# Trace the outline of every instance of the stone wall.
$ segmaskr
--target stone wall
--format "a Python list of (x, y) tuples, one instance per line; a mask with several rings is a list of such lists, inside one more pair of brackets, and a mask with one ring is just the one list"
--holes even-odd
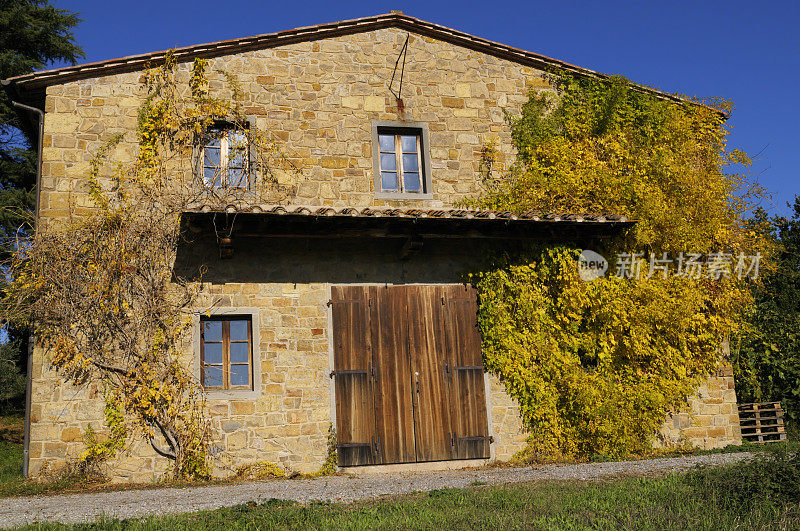
[[(449, 206), (476, 193), (481, 185), (477, 172), (482, 144), (496, 141), (500, 152), (499, 170), (513, 155), (501, 108), (518, 109), (530, 87), (548, 88), (542, 72), (425, 37), (410, 35), (403, 87), (404, 108), (401, 113), (386, 86), (407, 33), (393, 29), (383, 30), (213, 58), (208, 66), (211, 94), (228, 97), (220, 69), (236, 75), (244, 93), (243, 107), (257, 129), (273, 133), (290, 159), (303, 169), (289, 204), (348, 206), (416, 205), (424, 208)], [(324, 459), (331, 415), (326, 302), (331, 282), (455, 282), (461, 254), (436, 256), (436, 264), (420, 260), (394, 264), (375, 254), (331, 267), (320, 267), (327, 257), (311, 260), (301, 252), (283, 254), (279, 265), (259, 261), (260, 242), (250, 254), (246, 242), (232, 262), (212, 264), (206, 277), (210, 282), (206, 301), (218, 307), (258, 307), (261, 384), (255, 399), (209, 399), (214, 432), (216, 473), (223, 475), (246, 463), (264, 459), (304, 473), (317, 469)], [(131, 161), (136, 154), (136, 118), (144, 93), (139, 72), (133, 72), (71, 82), (47, 88), (42, 181), (41, 210), (44, 220), (64, 218), (90, 207), (85, 191), (90, 159), (107, 139), (120, 132), (126, 135), (112, 156), (115, 161)], [(97, 390), (77, 390), (60, 382), (48, 368), (42, 352), (35, 352), (34, 406), (30, 469), (32, 474), (79, 455), (84, 447), (81, 434), (90, 421), (99, 429), (103, 406)], [(430, 133), (432, 197), (424, 200), (404, 201), (377, 200), (374, 194), (371, 128), (372, 120), (426, 122)], [(505, 459), (521, 448), (523, 441), (518, 411), (493, 378), (491, 397), (495, 456)], [(110, 472), (118, 480), (149, 480), (163, 472), (164, 463), (145, 444), (136, 443)], [(187, 256), (212, 257), (217, 251), (199, 246), (184, 251)], [(180, 64), (176, 76), (179, 83), (187, 81), (190, 64)], [(187, 345), (187, 366), (193, 363), (197, 345)]]
[[(549, 89), (543, 72), (426, 37), (410, 36), (402, 93), (404, 105), (402, 112), (387, 87), (407, 33), (392, 28), (370, 32), (209, 59), (210, 93), (224, 97), (228, 94), (220, 69), (236, 75), (243, 90), (243, 108), (258, 129), (275, 135), (289, 158), (304, 169), (296, 181), (297, 193), (288, 202), (301, 205), (364, 206), (411, 204), (423, 207), (451, 205), (478, 192), (480, 184), (478, 170), (482, 145), (496, 141), (500, 157), (495, 167), (499, 172), (514, 155), (502, 110), (518, 111), (530, 88)], [(123, 141), (113, 155), (114, 160), (130, 160), (135, 156), (137, 112), (145, 94), (140, 73), (133, 72), (76, 81), (47, 87), (41, 206), (45, 217), (66, 216), (88, 206), (85, 187), (90, 159), (113, 134), (126, 133)], [(373, 185), (371, 120), (425, 122), (429, 127), (432, 174), (432, 198), (423, 200), (402, 201), (376, 200)], [(180, 83), (187, 83), (191, 64), (179, 64), (175, 79)]]
[[(402, 242), (378, 241), (367, 246), (360, 240), (320, 241), (259, 238), (237, 240), (236, 253), (233, 259), (221, 260), (214, 237), (204, 237), (180, 247), (176, 264), (177, 274), (188, 274), (202, 264), (205, 268), (205, 289), (197, 302), (198, 312), (210, 309), (256, 309), (258, 320), (253, 332), (258, 341), (254, 366), (260, 373), (260, 387), (254, 391), (210, 392), (207, 403), (213, 431), (214, 475), (227, 476), (243, 465), (260, 461), (274, 462), (290, 470), (309, 473), (318, 469), (327, 455), (327, 437), (335, 414), (331, 398), (330, 326), (327, 304), (332, 283), (402, 284), (412, 282), (457, 283), (478, 258), (493, 250), (485, 244), (446, 241), (427, 241), (420, 253), (402, 262), (396, 259)], [(88, 423), (102, 432), (103, 401), (96, 387), (81, 391), (61, 382), (48, 368), (42, 353), (37, 350), (35, 362), (33, 443), (31, 447), (31, 473), (35, 475), (78, 457), (85, 448), (82, 435)], [(493, 457), (506, 461), (524, 446), (525, 436), (521, 426), (518, 406), (505, 392), (496, 377), (490, 375), (488, 388)], [(153, 481), (166, 471), (166, 460), (156, 457), (148, 445), (136, 439), (132, 447), (109, 465), (108, 474), (118, 481)], [(187, 338), (185, 367), (194, 368), (199, 360), (199, 346)], [(264, 253), (280, 245), (281, 253)]]
[(738, 445), (742, 443), (732, 366), (727, 362), (704, 383), (688, 401), (688, 411), (670, 415), (659, 431), (657, 441), (659, 445), (668, 447), (685, 445), (705, 449), (723, 448), (732, 444)]

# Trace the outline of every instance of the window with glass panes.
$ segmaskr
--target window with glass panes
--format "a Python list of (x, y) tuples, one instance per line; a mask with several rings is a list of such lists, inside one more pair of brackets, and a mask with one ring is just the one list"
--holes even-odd
[(201, 382), (205, 388), (228, 389), (252, 389), (252, 323), (250, 318), (244, 317), (216, 318), (212, 317), (201, 319)]
[(238, 188), (245, 189), (249, 188), (249, 142), (246, 130), (223, 124), (213, 127), (208, 130), (203, 142), (201, 159), (202, 165), (202, 175), (205, 186), (209, 188)]
[(385, 192), (418, 193), (425, 193), (424, 184), (421, 137), (420, 132), (415, 130), (395, 131), (378, 131), (379, 146), (381, 190)]

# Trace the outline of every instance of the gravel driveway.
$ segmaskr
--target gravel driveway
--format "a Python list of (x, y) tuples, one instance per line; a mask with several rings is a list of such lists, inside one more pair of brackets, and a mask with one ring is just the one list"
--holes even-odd
[(294, 500), (301, 502), (316, 500), (347, 502), (387, 495), (395, 495), (451, 487), (465, 487), (476, 482), (487, 484), (504, 484), (545, 479), (574, 480), (592, 480), (613, 476), (650, 476), (685, 470), (698, 465), (721, 465), (735, 462), (748, 458), (751, 454), (735, 453), (616, 462), (510, 468), (476, 469), (435, 472), (374, 474), (359, 476), (332, 476), (309, 480), (272, 480), (229, 485), (186, 488), (168, 488), (80, 494), (7, 498), (0, 499), (0, 526), (7, 527), (49, 521), (68, 523), (91, 522), (103, 516), (117, 518), (143, 517), (154, 514), (183, 513), (221, 508), (253, 501), (260, 502), (273, 498)]

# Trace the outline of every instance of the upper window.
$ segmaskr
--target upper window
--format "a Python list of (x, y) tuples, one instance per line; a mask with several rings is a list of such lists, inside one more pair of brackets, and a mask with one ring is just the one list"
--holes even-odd
[(430, 198), (430, 165), (428, 160), (428, 136), (425, 124), (396, 122), (373, 122), (373, 147), (376, 195), (388, 199), (396, 198), (401, 199)]
[(381, 190), (385, 192), (395, 192), (418, 193), (424, 192), (423, 186), (422, 173), (421, 135), (419, 131), (407, 130), (394, 133), (379, 131), (379, 148), (380, 156)]
[(252, 389), (252, 322), (250, 317), (232, 317), (228, 318), (204, 317), (201, 321), (201, 381), (203, 386), (208, 389)]
[(209, 188), (229, 188), (248, 189), (250, 185), (249, 165), (250, 149), (247, 130), (230, 124), (218, 124), (208, 130), (203, 140), (200, 158), (202, 177), (205, 186)]

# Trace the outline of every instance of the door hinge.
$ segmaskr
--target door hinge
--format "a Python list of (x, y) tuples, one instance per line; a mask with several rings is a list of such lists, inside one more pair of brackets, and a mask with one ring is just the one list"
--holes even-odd
[(458, 437), (458, 441), (473, 442), (487, 440), (491, 443), (495, 442), (493, 436), (473, 436), (471, 437)]
[(368, 375), (368, 370), (334, 370), (329, 373), (329, 377), (332, 378), (339, 375), (354, 375), (359, 374)]
[(458, 371), (459, 370), (483, 370), (486, 368), (482, 365), (472, 365), (470, 366), (458, 366), (454, 367), (454, 370)]

